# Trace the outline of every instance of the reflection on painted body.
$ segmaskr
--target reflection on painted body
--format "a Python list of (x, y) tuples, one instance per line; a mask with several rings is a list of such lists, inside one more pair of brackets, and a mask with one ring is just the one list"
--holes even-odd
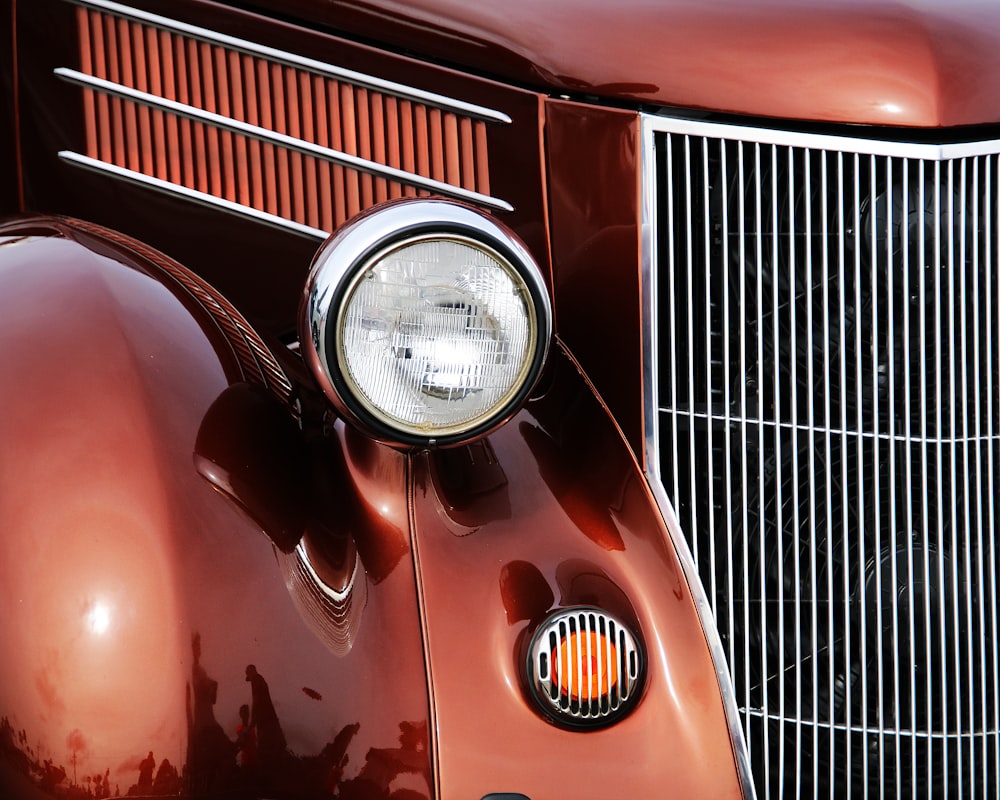
[[(316, 514), (301, 541), (281, 540), (285, 551), (200, 473), (192, 456), (206, 412), (240, 372), (201, 315), (183, 307), (146, 264), (130, 269), (64, 239), (52, 238), (23, 244), (23, 256), (0, 271), (0, 292), (22, 297), (22, 318), (7, 316), (0, 326), (2, 369), (23, 379), (0, 386), (8, 413), (3, 420), (1, 527), (0, 564), (13, 565), (0, 584), (5, 659), (0, 660), (0, 784), (3, 796), (99, 797), (125, 795), (340, 797), (428, 797), (430, 781), (426, 691), (405, 534), (372, 555), (377, 568), (366, 574), (349, 547), (331, 567), (328, 547), (309, 549), (313, 584), (350, 564), (351, 584), (334, 586), (346, 603), (359, 584), (365, 586), (348, 623), (358, 629), (362, 610), (372, 616), (367, 639), (341, 638), (340, 658), (300, 612), (287, 566), (303, 560), (301, 543), (323, 538), (323, 528), (338, 529), (327, 508)], [(22, 329), (54, 306), (65, 310), (39, 325), (31, 354), (11, 344)], [(383, 680), (367, 667), (378, 662), (409, 680)], [(151, 333), (147, 318), (157, 318), (160, 333)], [(101, 359), (82, 358), (90, 350), (104, 353)], [(74, 357), (66, 358), (66, 342), (73, 342)]]

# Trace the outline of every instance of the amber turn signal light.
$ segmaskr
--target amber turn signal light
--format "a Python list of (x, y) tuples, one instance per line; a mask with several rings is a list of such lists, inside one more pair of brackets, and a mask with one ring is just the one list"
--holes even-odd
[(556, 652), (549, 653), (553, 671), (553, 683), (558, 683), (561, 692), (576, 701), (592, 698), (607, 697), (618, 684), (619, 670), (617, 660), (617, 648), (613, 639), (605, 633), (590, 631), (585, 633), (577, 631), (562, 639)]
[(586, 607), (559, 610), (545, 620), (532, 636), (527, 666), (533, 699), (543, 712), (553, 720), (574, 727), (590, 727), (610, 724), (625, 715), (638, 700), (644, 672), (642, 653), (637, 638), (617, 618), (599, 609)]

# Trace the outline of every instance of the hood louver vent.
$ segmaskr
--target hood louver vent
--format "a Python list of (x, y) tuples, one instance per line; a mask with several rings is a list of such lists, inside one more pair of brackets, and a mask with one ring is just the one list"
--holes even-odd
[(489, 196), (486, 125), (511, 121), (499, 112), (406, 87), (101, 0), (84, 3), (77, 10), (81, 70), (59, 68), (55, 74), (84, 88), (86, 153), (60, 152), (68, 162), (322, 239), (349, 218), (379, 202), (397, 197), (442, 194), (497, 210), (510, 210), (509, 204)]

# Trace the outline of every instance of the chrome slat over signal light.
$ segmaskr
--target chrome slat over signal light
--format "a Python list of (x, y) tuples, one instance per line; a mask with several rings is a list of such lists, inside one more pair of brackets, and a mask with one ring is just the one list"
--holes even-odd
[(474, 209), (443, 200), (407, 200), (384, 205), (356, 218), (327, 241), (317, 255), (307, 283), (301, 320), (303, 352), (325, 393), (344, 416), (379, 439), (400, 444), (424, 446), (453, 444), (483, 435), (504, 421), (524, 400), (540, 373), (551, 335), (551, 314), (547, 291), (539, 269), (521, 242), (499, 222)]

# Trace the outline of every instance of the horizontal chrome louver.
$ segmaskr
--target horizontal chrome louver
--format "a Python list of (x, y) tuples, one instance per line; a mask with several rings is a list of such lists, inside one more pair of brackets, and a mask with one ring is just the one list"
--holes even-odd
[(440, 193), (497, 210), (510, 210), (510, 205), (490, 195), (486, 125), (510, 122), (503, 113), (367, 76), (102, 0), (80, 0), (77, 12), (81, 68), (58, 68), (55, 74), (82, 87), (86, 152), (63, 151), (60, 156), (70, 163), (311, 236), (321, 238), (364, 209), (387, 199)]
[(757, 791), (760, 797), (1000, 797), (1000, 655), (997, 614), (996, 491), (1000, 482), (999, 141), (962, 145), (908, 145), (656, 119), (648, 122), (655, 162), (650, 165), (657, 332), (655, 466), (687, 537), (718, 625), (746, 735)]

